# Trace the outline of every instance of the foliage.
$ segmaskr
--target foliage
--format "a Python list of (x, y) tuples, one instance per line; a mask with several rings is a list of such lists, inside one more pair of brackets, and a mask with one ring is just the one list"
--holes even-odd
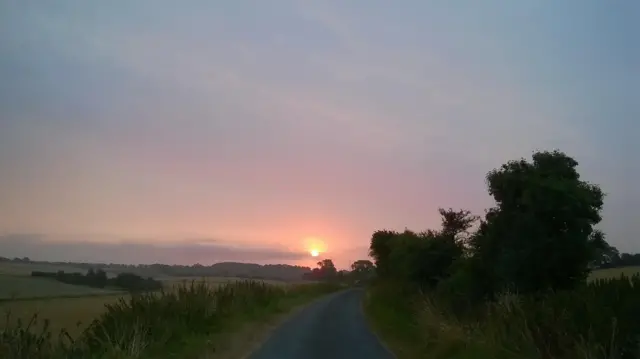
[(309, 272), (305, 274), (303, 278), (306, 279), (318, 281), (336, 281), (340, 279), (344, 274), (340, 275), (333, 262), (331, 259), (324, 259), (316, 263), (317, 267), (313, 269)]
[(374, 276), (375, 267), (373, 263), (369, 260), (355, 260), (352, 264), (350, 268), (351, 270), (350, 275), (354, 281), (360, 282), (369, 280)]
[(457, 259), (462, 257), (465, 242), (468, 238), (468, 231), (477, 219), (467, 210), (439, 209), (442, 220), (442, 229), (438, 231), (430, 230), (418, 233), (408, 230), (403, 232), (383, 231), (378, 231), (373, 234), (371, 241), (370, 254), (374, 259), (379, 278), (392, 278), (410, 281), (428, 287), (433, 287), (441, 280), (449, 275), (449, 268)]
[(637, 304), (640, 299), (640, 277), (630, 278), (615, 278), (594, 282), (576, 289), (547, 293), (539, 297), (506, 293), (499, 295), (495, 301), (469, 307), (464, 312), (454, 307), (448, 293), (438, 291), (422, 294), (410, 291), (395, 284), (380, 283), (373, 287), (365, 303), (365, 310), (373, 320), (374, 328), (383, 335), (399, 359), (408, 358), (452, 359), (461, 358), (577, 359), (627, 359), (640, 357), (640, 324), (637, 320), (640, 310)]
[(585, 281), (592, 268), (611, 266), (634, 257), (621, 254), (606, 242), (604, 234), (593, 227), (600, 222), (604, 194), (598, 186), (582, 181), (577, 171), (577, 161), (561, 152), (535, 152), (530, 162), (523, 159), (509, 162), (487, 174), (488, 193), (495, 199), (495, 206), (488, 209), (480, 221), (468, 211), (440, 210), (443, 228), (416, 233), (407, 229), (403, 233), (386, 230), (375, 232), (371, 238), (370, 253), (376, 265), (378, 283), (372, 287), (365, 306), (379, 329), (397, 348), (400, 357), (459, 358), (597, 358), (624, 359), (640, 357), (640, 326), (639, 322), (640, 277)]
[(600, 212), (603, 202), (603, 193), (599, 187), (580, 180), (576, 161), (562, 152), (535, 152), (532, 163), (522, 160), (508, 162), (499, 169), (489, 172), (487, 179), (489, 192), (495, 199), (497, 206), (489, 210), (478, 231), (471, 241), (476, 265), (491, 269), (487, 273), (494, 284), (492, 291), (510, 288), (522, 292), (535, 292), (547, 289), (569, 289), (584, 281), (588, 275), (592, 254), (590, 239), (594, 225), (601, 221)]

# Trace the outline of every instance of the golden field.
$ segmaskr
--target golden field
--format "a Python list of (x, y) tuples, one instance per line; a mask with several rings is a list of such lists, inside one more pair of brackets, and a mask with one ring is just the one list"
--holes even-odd
[[(58, 333), (61, 329), (65, 329), (73, 336), (79, 333), (105, 310), (105, 305), (113, 303), (126, 294), (119, 292), (65, 284), (50, 279), (11, 275), (0, 275), (0, 299), (6, 299), (0, 302), (0, 312), (2, 316), (0, 320), (0, 329), (7, 325), (7, 320), (13, 322), (17, 320), (28, 321), (37, 313), (40, 324), (43, 319), (49, 319), (49, 329), (54, 333)], [(214, 287), (226, 283), (242, 279), (238, 278), (208, 277), (199, 278), (173, 277), (162, 278), (166, 290), (170, 290), (176, 286), (184, 283), (199, 282), (206, 282), (208, 286)], [(286, 285), (285, 281), (268, 281), (264, 283)], [(21, 291), (22, 295), (12, 296), (16, 291)], [(11, 301), (7, 298), (16, 298)]]

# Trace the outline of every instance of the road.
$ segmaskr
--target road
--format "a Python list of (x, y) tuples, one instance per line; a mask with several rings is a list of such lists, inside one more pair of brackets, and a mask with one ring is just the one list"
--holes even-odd
[(363, 289), (351, 289), (335, 293), (315, 301), (287, 320), (273, 332), (271, 336), (249, 359), (393, 359), (394, 357), (379, 341), (375, 335), (370, 331), (364, 317), (361, 307)]

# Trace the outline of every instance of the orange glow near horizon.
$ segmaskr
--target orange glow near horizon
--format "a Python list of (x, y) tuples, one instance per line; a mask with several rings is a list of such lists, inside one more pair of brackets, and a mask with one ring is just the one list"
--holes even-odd
[(317, 257), (321, 254), (327, 251), (327, 246), (325, 242), (321, 239), (316, 237), (308, 237), (304, 239), (304, 245), (305, 249), (309, 252), (312, 257)]

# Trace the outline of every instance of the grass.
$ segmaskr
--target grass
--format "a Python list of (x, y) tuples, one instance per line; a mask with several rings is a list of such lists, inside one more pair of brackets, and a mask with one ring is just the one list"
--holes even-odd
[(365, 311), (374, 329), (396, 355), (398, 359), (420, 358), (441, 359), (493, 358), (499, 359), (628, 359), (640, 357), (640, 324), (637, 320), (640, 316), (640, 275), (632, 278), (599, 279), (573, 291), (561, 291), (536, 297), (504, 293), (494, 302), (478, 303), (456, 308), (458, 299), (436, 292), (421, 294), (417, 291), (401, 287), (395, 283), (379, 283), (370, 288), (365, 299)]
[[(53, 323), (64, 316), (37, 325), (42, 319), (34, 320), (35, 326), (24, 321), (12, 323), (0, 331), (0, 358), (56, 359), (61, 358), (117, 358), (122, 359), (145, 358), (211, 358), (220, 357), (230, 349), (228, 342), (246, 346), (247, 342), (241, 338), (234, 338), (232, 333), (247, 333), (246, 328), (267, 322), (301, 304), (323, 294), (340, 289), (339, 285), (325, 284), (314, 284), (283, 286), (251, 281), (238, 282), (212, 286), (204, 281), (181, 285), (168, 291), (124, 297), (107, 302), (102, 312), (90, 312), (99, 306), (98, 302), (89, 305), (88, 298), (80, 298), (76, 304), (84, 303), (86, 317), (96, 316), (93, 322), (74, 335), (68, 335), (67, 331), (62, 331), (60, 336), (56, 335)], [(61, 303), (52, 302), (51, 308), (62, 312)], [(66, 304), (71, 313), (75, 305)], [(47, 314), (43, 310), (39, 318), (44, 318)], [(29, 308), (23, 308), (25, 314)]]
[(104, 295), (114, 294), (120, 292), (112, 290), (93, 288), (85, 286), (79, 286), (62, 283), (52, 279), (32, 277), (26, 276), (0, 275), (0, 300), (54, 297), (70, 297)]

